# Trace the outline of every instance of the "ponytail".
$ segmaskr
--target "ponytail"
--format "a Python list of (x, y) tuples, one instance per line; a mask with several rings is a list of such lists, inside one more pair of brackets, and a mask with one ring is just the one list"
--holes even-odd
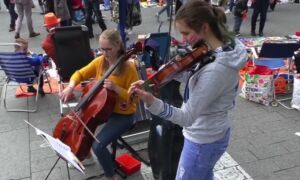
[(224, 12), (221, 8), (212, 6), (208, 3), (204, 1), (189, 1), (179, 9), (175, 17), (175, 22), (179, 20), (181, 20), (185, 22), (187, 26), (197, 32), (201, 30), (202, 25), (205, 23), (209, 24), (210, 27), (212, 31), (218, 39), (224, 43), (226, 43), (230, 41), (233, 41), (233, 39), (228, 31), (228, 28), (226, 24), (227, 22), (226, 16)]

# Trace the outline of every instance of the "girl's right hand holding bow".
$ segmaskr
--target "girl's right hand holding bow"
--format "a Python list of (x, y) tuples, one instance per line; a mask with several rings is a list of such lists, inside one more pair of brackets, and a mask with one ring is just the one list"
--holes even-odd
[(150, 93), (142, 89), (141, 88), (141, 87), (144, 82), (143, 80), (138, 80), (140, 81), (137, 81), (131, 84), (130, 89), (129, 87), (128, 93), (136, 96), (140, 98), (146, 105), (148, 107), (152, 105), (155, 99), (155, 97)]

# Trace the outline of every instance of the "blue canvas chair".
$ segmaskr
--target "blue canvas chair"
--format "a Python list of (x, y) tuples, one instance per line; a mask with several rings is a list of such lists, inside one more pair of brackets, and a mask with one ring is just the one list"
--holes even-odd
[[(7, 102), (7, 95), (8, 91), (7, 90), (9, 86), (16, 86), (14, 87), (20, 86), (22, 90), (22, 86), (31, 86), (37, 83), (39, 88), (40, 81), (42, 73), (44, 73), (42, 66), (36, 70), (38, 70), (37, 73), (31, 64), (30, 65), (30, 60), (27, 55), (26, 53), (20, 52), (0, 52), (0, 65), (1, 69), (5, 72), (6, 78), (5, 82), (3, 86), (2, 94), (2, 98), (1, 101), (3, 100), (4, 107), (7, 111), (12, 112), (36, 112), (38, 108), (39, 89), (37, 89), (37, 92), (35, 96), (35, 103), (33, 108), (16, 108), (8, 107)], [(8, 43), (8, 45), (17, 45), (19, 44), (13, 43)], [(48, 79), (48, 84), (51, 91), (51, 87)]]

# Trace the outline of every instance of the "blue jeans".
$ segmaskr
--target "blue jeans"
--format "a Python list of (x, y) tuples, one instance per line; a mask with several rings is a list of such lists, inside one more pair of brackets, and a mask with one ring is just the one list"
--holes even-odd
[(103, 167), (104, 173), (106, 177), (110, 177), (114, 176), (114, 172), (115, 166), (114, 161), (111, 154), (107, 148), (107, 146), (111, 143), (115, 141), (123, 134), (130, 129), (130, 128), (133, 124), (134, 120), (134, 115), (124, 115), (113, 113), (108, 120), (101, 131), (96, 136), (100, 143), (94, 142), (93, 146), (92, 147), (93, 151), (102, 167)]
[(234, 18), (234, 26), (233, 30), (235, 33), (239, 33), (240, 32), (240, 28), (243, 20), (242, 17), (236, 16)]
[(111, 4), (110, 0), (104, 0), (104, 7), (110, 9), (111, 5)]
[(230, 134), (230, 129), (228, 129), (224, 137), (221, 139), (212, 143), (204, 144), (200, 144), (194, 143), (186, 139), (185, 139), (183, 148), (177, 170), (176, 180), (213, 180), (213, 169), (216, 163), (220, 158), (225, 151), (228, 145)]

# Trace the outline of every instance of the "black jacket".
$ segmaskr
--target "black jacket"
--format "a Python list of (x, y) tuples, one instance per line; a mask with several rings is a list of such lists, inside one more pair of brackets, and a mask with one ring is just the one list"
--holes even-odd
[(243, 15), (242, 16), (242, 11), (247, 10), (248, 10), (248, 8), (247, 4), (248, 0), (237, 0), (236, 5), (234, 11), (234, 15), (237, 16), (242, 17)]

